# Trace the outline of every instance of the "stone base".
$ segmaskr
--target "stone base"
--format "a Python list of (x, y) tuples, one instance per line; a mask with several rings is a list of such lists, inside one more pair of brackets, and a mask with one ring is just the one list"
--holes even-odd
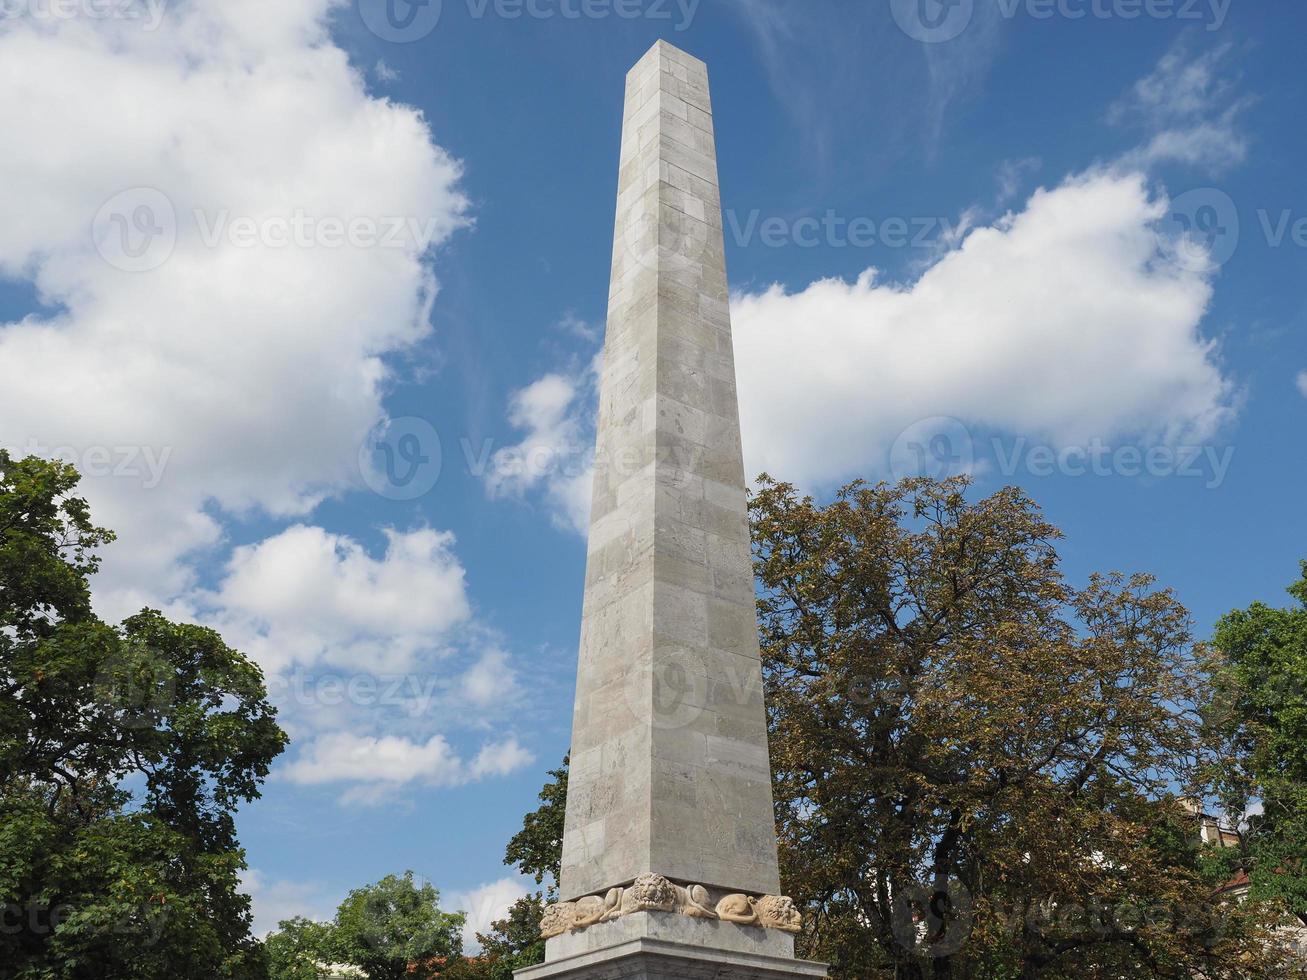
[(694, 918), (674, 913), (642, 911), (548, 939), (546, 943), (546, 957), (550, 963), (642, 939), (706, 949), (792, 960), (794, 956), (794, 937), (784, 932), (753, 926), (745, 926), (725, 921)]
[(517, 971), (514, 980), (789, 980), (827, 977), (827, 967), (823, 964), (787, 958), (724, 950), (716, 950), (645, 938), (640, 938), (621, 944), (587, 952)]

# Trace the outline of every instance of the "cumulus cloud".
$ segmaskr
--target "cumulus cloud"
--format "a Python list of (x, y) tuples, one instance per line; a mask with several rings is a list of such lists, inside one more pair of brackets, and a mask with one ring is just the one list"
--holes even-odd
[(463, 933), (464, 952), (471, 953), (478, 949), (477, 933), (488, 933), (494, 922), (506, 918), (512, 905), (531, 890), (532, 881), (524, 876), (514, 876), (487, 883), (467, 891), (450, 892), (445, 903), (447, 907), (462, 911), (467, 915)]
[(513, 427), (526, 433), (520, 443), (500, 448), (493, 455), (485, 475), (486, 490), (492, 499), (525, 498), (532, 492), (539, 492), (554, 523), (561, 528), (583, 532), (588, 525), (593, 479), (593, 455), (594, 403), (600, 359), (596, 358), (587, 368), (573, 374), (550, 373), (510, 395), (507, 416)]
[(967, 423), (1042, 437), (1061, 446), (1126, 436), (1162, 441), (1208, 438), (1229, 415), (1233, 390), (1216, 363), (1214, 347), (1198, 330), (1212, 294), (1211, 267), (1191, 260), (1173, 261), (1176, 244), (1157, 228), (1167, 202), (1149, 191), (1143, 174), (1102, 171), (1084, 174), (1033, 194), (1023, 211), (976, 230), (910, 285), (887, 283), (870, 269), (855, 281), (822, 280), (795, 294), (778, 287), (732, 297), (745, 446), (749, 473), (764, 471), (805, 484), (821, 484), (875, 471), (898, 434), (921, 419), (948, 415)]
[[(362, 793), (412, 784), (454, 785), (511, 771), (527, 755), (513, 741), (471, 746), (464, 760), (442, 735), (489, 711), (483, 672), (494, 668), (511, 686), (513, 667), (474, 616), (452, 535), (428, 528), (385, 531), (379, 550), (316, 525), (310, 516), (321, 501), (361, 488), (360, 448), (386, 415), (383, 400), (399, 366), (431, 332), (434, 251), (469, 221), (457, 162), (437, 144), (419, 110), (370, 94), (367, 76), (330, 37), (327, 21), (344, 0), (227, 1), (170, 5), (154, 28), (114, 18), (0, 19), (0, 125), (8, 138), (0, 162), (0, 212), (24, 218), (0, 222), (0, 275), (33, 283), (41, 306), (19, 322), (0, 323), (0, 446), (69, 458), (81, 466), (95, 518), (120, 533), (96, 582), (100, 612), (114, 618), (150, 604), (213, 626), (261, 663), (297, 748), (286, 775), (298, 783), (355, 783)], [(367, 698), (326, 696), (321, 671), (352, 682), (405, 671), (408, 687), (367, 686)], [(227, 553), (222, 549), (236, 523), (270, 518), (281, 528)], [(393, 82), (393, 69), (378, 61), (370, 76)]]
[(1300, 372), (1295, 380), (1299, 391), (1305, 397), (1307, 397), (1307, 371)]
[(439, 647), (453, 627), (466, 623), (471, 615), (463, 567), (455, 555), (453, 534), (426, 529), (404, 532), (385, 530), (386, 551), (374, 559), (358, 541), (311, 526), (295, 525), (275, 536), (234, 550), (220, 584), (210, 599), (224, 632), (270, 671), (322, 663), (394, 673), (411, 669), (418, 654)]
[(0, 76), (9, 95), (0, 105), (6, 149), (0, 156), (0, 212), (25, 217), (0, 223), (0, 274), (34, 282), (44, 308), (16, 323), (0, 323), (0, 445), (46, 453), (60, 447), (77, 462), (107, 451), (117, 460), (146, 448), (168, 461), (157, 487), (114, 464), (84, 484), (98, 519), (118, 530), (120, 543), (108, 552), (96, 600), (112, 616), (182, 593), (195, 583), (187, 557), (222, 540), (227, 519), (260, 512), (283, 518), (302, 517), (324, 498), (358, 485), (357, 448), (383, 414), (388, 355), (405, 352), (426, 335), (435, 288), (429, 253), (466, 221), (457, 163), (435, 143), (419, 111), (371, 95), (324, 25), (337, 0), (226, 1), (171, 6), (155, 31), (123, 19), (5, 19), (0, 29)]
[(271, 876), (257, 869), (248, 869), (240, 873), (240, 888), (252, 898), (253, 921), (252, 935), (262, 937), (275, 930), (281, 921), (300, 916), (318, 921), (326, 921), (333, 917), (335, 906), (322, 882), (299, 881)]
[(488, 744), (482, 747), (473, 761), (469, 769), (471, 777), (476, 779), (508, 775), (533, 763), (535, 757), (530, 751), (519, 744), (516, 738), (510, 738), (500, 742)]
[(353, 784), (342, 794), (341, 801), (347, 804), (376, 804), (392, 798), (397, 789), (413, 784), (435, 787), (452, 787), (490, 777), (507, 775), (532, 763), (535, 758), (513, 738), (484, 745), (470, 762), (461, 757), (444, 736), (437, 734), (422, 742), (399, 736), (371, 736), (345, 732), (334, 732), (317, 737), (304, 746), (294, 760), (280, 770), (281, 776), (298, 785)]

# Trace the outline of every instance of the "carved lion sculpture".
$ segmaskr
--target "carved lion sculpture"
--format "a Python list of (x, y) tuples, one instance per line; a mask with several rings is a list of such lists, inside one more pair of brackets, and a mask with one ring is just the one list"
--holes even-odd
[(580, 899), (575, 904), (574, 921), (571, 928), (575, 930), (580, 929), (596, 924), (602, 920), (607, 911), (604, 899), (592, 896)]
[(667, 878), (657, 874), (645, 874), (638, 877), (623, 897), (623, 907), (630, 905), (633, 911), (675, 911), (678, 903), (677, 889)]
[(625, 888), (616, 887), (609, 890), (605, 899), (605, 911), (601, 921), (608, 922), (620, 917), (625, 914), (623, 898), (624, 900)]
[(540, 925), (542, 938), (547, 939), (562, 935), (571, 929), (575, 921), (576, 906), (572, 903), (558, 903), (549, 905), (544, 909)]
[(741, 894), (732, 894), (723, 898), (716, 907), (716, 912), (719, 918), (726, 921), (744, 925), (754, 925), (758, 923), (758, 917), (755, 898)]
[(802, 915), (789, 897), (780, 896), (765, 896), (758, 901), (757, 910), (761, 924), (766, 927), (790, 933), (799, 933), (802, 927)]
[(679, 909), (683, 915), (696, 918), (715, 919), (719, 916), (714, 912), (710, 905), (711, 899), (707, 889), (700, 885), (692, 885), (681, 890), (682, 894), (682, 901)]

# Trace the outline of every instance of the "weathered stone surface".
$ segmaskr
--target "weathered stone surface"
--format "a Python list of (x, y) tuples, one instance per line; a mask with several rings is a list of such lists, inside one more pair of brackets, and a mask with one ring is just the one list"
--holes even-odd
[(698, 919), (672, 913), (640, 912), (584, 930), (566, 933), (546, 941), (548, 963), (638, 939), (651, 939), (677, 943), (705, 949), (713, 949), (790, 959), (794, 958), (794, 938), (782, 932), (772, 930), (743, 928), (733, 923), (719, 920)]
[(638, 938), (620, 944), (577, 954), (519, 971), (514, 975), (519, 980), (548, 980), (565, 977), (569, 980), (793, 980), (797, 978), (820, 978), (826, 976), (826, 966), (786, 957), (719, 949), (709, 949), (651, 938)]
[(564, 900), (595, 894), (649, 872), (755, 895), (780, 893), (755, 614), (719, 196), (707, 73), (703, 63), (660, 41), (628, 75), (592, 517), (561, 887)]
[(770, 943), (769, 949), (792, 951), (794, 945), (743, 934), (736, 926), (798, 934), (802, 928), (802, 916), (790, 898), (779, 896), (754, 896), (711, 889), (699, 883), (677, 883), (657, 874), (642, 874), (629, 886), (615, 886), (605, 893), (547, 905), (540, 921), (541, 935), (548, 940), (571, 935), (642, 912), (672, 913), (689, 918), (730, 923), (727, 928), (707, 930), (685, 926), (659, 918), (624, 924), (620, 930), (596, 930), (596, 934), (555, 944), (555, 949), (591, 948), (612, 943), (617, 936), (650, 935), (682, 941), (681, 933), (687, 930), (714, 940), (721, 938), (730, 948), (756, 949), (760, 943)]
[(718, 980), (825, 976), (825, 968), (793, 959), (798, 915), (780, 893), (719, 192), (707, 71), (703, 63), (660, 40), (632, 69), (627, 80), (594, 488), (560, 888), (562, 904), (546, 914), (547, 964), (517, 973), (526, 980), (549, 977), (714, 978)]

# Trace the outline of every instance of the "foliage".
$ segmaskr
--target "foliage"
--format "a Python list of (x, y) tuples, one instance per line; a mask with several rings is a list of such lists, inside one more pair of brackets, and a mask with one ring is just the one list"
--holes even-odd
[(1250, 874), (1252, 899), (1280, 903), (1307, 926), (1307, 562), (1302, 563), (1302, 578), (1288, 589), (1298, 605), (1281, 610), (1259, 603), (1230, 613), (1217, 624), (1213, 643), (1224, 659), (1218, 675), (1220, 711), (1212, 713), (1213, 724), (1228, 741), (1220, 769), (1224, 809), (1238, 818), (1256, 801), (1261, 809), (1249, 819), (1238, 858)]
[(897, 486), (851, 484), (826, 508), (765, 477), (751, 504), (781, 857), (788, 891), (807, 907), (806, 954), (831, 961), (839, 977), (1235, 977), (1263, 975), (1267, 955), (1253, 912), (1211, 902), (1198, 864), (1192, 819), (1175, 803), (1174, 791), (1199, 792), (1206, 747), (1196, 707), (1208, 701), (1207, 662), (1191, 641), (1188, 616), (1175, 597), (1144, 576), (1096, 575), (1080, 590), (1063, 580), (1055, 544), (1061, 534), (1014, 488), (969, 504), (967, 481), (907, 480)]
[(439, 909), (439, 893), (429, 882), (415, 883), (413, 872), (407, 871), (403, 876), (389, 875), (374, 884), (351, 891), (338, 908), (331, 934), (331, 947), (338, 961), (354, 964), (364, 969), (372, 980), (400, 980), (409, 976), (411, 964), (443, 963), (461, 957), (461, 932), (466, 918), (460, 913), (446, 913)]
[(540, 807), (524, 816), (523, 829), (510, 840), (506, 848), (504, 863), (517, 866), (521, 873), (531, 875), (538, 884), (546, 884), (546, 890), (551, 899), (556, 895), (556, 887), (560, 873), (569, 764), (569, 758), (565, 757), (560, 768), (548, 772), (549, 777), (539, 793)]
[(416, 881), (412, 870), (402, 876), (388, 875), (379, 881), (351, 891), (338, 907), (333, 922), (317, 922), (302, 918), (287, 919), (265, 940), (271, 980), (316, 980), (319, 965), (332, 963), (357, 967), (373, 980), (461, 976), (463, 914), (443, 912), (439, 906), (439, 893), (430, 883)]
[(16, 462), (0, 450), (0, 901), (5, 919), (0, 934), (0, 978), (260, 976), (262, 952), (249, 938), (249, 899), (239, 891), (238, 874), (245, 866), (232, 818), (239, 804), (259, 797), (259, 784), (285, 743), (257, 668), (208, 629), (173, 623), (149, 609), (115, 627), (99, 620), (92, 611), (88, 578), (99, 567), (95, 549), (113, 538), (92, 524), (86, 502), (72, 495), (79, 479), (71, 466), (31, 458)]
[(331, 926), (301, 917), (280, 921), (277, 931), (268, 936), (264, 943), (271, 980), (317, 980), (319, 973), (318, 965), (331, 962), (334, 954), (331, 944)]

